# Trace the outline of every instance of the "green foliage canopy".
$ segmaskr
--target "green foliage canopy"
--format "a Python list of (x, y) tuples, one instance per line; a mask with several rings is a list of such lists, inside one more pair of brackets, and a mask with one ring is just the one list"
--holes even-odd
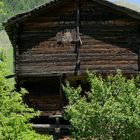
[(69, 105), (65, 108), (65, 118), (69, 120), (71, 124), (71, 128), (72, 132), (74, 138), (79, 139), (85, 138), (90, 139), (95, 138), (101, 140), (138, 140), (140, 137), (140, 89), (136, 85), (134, 78), (130, 79), (126, 79), (126, 78), (122, 76), (121, 72), (119, 72), (114, 76), (111, 75), (106, 78), (102, 78), (102, 77), (95, 74), (88, 73), (88, 77), (87, 79), (90, 85), (90, 90), (85, 97), (81, 97), (80, 92), (81, 94), (81, 87), (75, 88), (71, 87), (68, 82), (64, 88), (64, 90), (69, 101)]
[(20, 92), (18, 92), (12, 88), (14, 87), (13, 86), (5, 77), (7, 73), (7, 72), (4, 60), (3, 63), (1, 60), (0, 65), (0, 140), (51, 140), (51, 138), (43, 136), (43, 135), (36, 134), (32, 129), (31, 125), (29, 122), (30, 119), (35, 117), (35, 116), (39, 115), (39, 112), (35, 112), (32, 108), (28, 108), (23, 102), (23, 100), (22, 98), (26, 92), (23, 88)]

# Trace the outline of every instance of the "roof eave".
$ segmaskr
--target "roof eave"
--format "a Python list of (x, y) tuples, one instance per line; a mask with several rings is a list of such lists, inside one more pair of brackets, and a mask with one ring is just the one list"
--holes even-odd
[[(61, 2), (67, 1), (69, 0), (55, 0), (53, 1), (52, 1), (49, 3), (44, 4), (33, 9), (29, 11), (23, 13), (17, 14), (17, 15), (10, 18), (5, 22), (3, 24), (4, 27), (12, 26), (17, 23), (21, 23), (22, 22), (33, 15), (37, 12), (38, 13), (41, 9), (45, 7), (48, 8), (52, 7), (58, 4), (61, 4)], [(140, 13), (134, 10), (118, 5), (115, 4), (111, 2), (104, 0), (91, 0), (100, 4), (102, 4), (108, 7), (110, 7), (127, 15), (137, 20), (140, 20)]]

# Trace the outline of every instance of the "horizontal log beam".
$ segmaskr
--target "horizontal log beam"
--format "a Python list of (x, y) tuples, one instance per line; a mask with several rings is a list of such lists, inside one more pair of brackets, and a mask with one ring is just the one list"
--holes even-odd
[(56, 128), (65, 129), (69, 129), (69, 126), (67, 125), (57, 125), (43, 124), (33, 124), (32, 126), (35, 130), (35, 128), (38, 129), (40, 128), (45, 129), (52, 129)]

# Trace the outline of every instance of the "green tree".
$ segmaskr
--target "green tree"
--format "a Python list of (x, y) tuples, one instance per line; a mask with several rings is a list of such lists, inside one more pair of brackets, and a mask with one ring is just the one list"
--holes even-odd
[(20, 13), (25, 12), (34, 8), (37, 6), (41, 5), (42, 4), (51, 1), (49, 0), (0, 0), (0, 31), (2, 28), (3, 30), (2, 25), (1, 23), (8, 19), (9, 18), (15, 15)]
[(68, 82), (64, 88), (64, 90), (69, 101), (69, 105), (65, 108), (65, 118), (69, 120), (71, 124), (71, 130), (74, 138), (79, 139), (85, 138), (86, 139), (96, 138), (98, 140), (139, 140), (140, 136), (140, 89), (136, 85), (135, 78), (129, 79), (124, 78), (121, 73), (122, 72), (118, 72), (115, 76), (111, 75), (106, 78), (102, 78), (102, 77), (95, 74), (88, 73), (87, 81), (89, 82), (90, 86), (90, 91), (86, 94), (87, 98), (80, 95), (82, 89), (79, 87), (76, 89), (70, 86)]
[(28, 108), (23, 102), (22, 98), (26, 92), (24, 89), (21, 89), (20, 93), (13, 89), (13, 86), (5, 77), (7, 73), (5, 62), (0, 62), (0, 140), (51, 140), (51, 138), (43, 136), (43, 135), (36, 134), (35, 131), (33, 131), (30, 123), (29, 122), (30, 119), (35, 117), (35, 116), (39, 115), (39, 112), (35, 112), (32, 108)]
[(4, 4), (1, 0), (0, 2), (0, 31), (2, 28), (2, 21), (5, 19), (6, 15), (5, 11), (4, 10)]

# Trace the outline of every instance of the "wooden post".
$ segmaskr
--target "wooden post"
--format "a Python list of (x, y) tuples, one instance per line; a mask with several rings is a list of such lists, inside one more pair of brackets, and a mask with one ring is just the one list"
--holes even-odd
[(62, 85), (62, 76), (60, 74), (60, 81), (59, 79), (60, 89), (59, 88), (60, 92), (59, 90), (60, 98), (60, 111), (64, 110), (63, 109), (64, 103), (63, 102), (63, 98)]
[(17, 38), (18, 40), (18, 36), (19, 28), (18, 30), (19, 26), (20, 25), (16, 24), (13, 30), (13, 64), (14, 68), (13, 69), (13, 73), (15, 73), (15, 79), (17, 84), (15, 86), (18, 91), (19, 89), (18, 80), (17, 75), (18, 77), (17, 73), (18, 67), (17, 66), (18, 60), (19, 50), (18, 43)]
[(80, 30), (79, 28), (80, 22), (80, 11), (79, 0), (76, 0), (76, 6), (77, 12), (77, 16), (76, 29), (76, 49), (77, 47), (76, 51), (78, 54), (79, 48), (79, 38), (80, 32), (79, 34)]
[(54, 140), (59, 140), (61, 133), (60, 120), (60, 118), (64, 117), (61, 115), (53, 115), (48, 118), (55, 118), (56, 122), (56, 124), (54, 128)]
[(140, 43), (138, 43), (138, 74), (140, 71)]
[(77, 17), (76, 28), (76, 48), (77, 58), (75, 72), (76, 76), (77, 75), (81, 74), (79, 73), (80, 69), (80, 51), (79, 53), (80, 49), (80, 26), (79, 28), (80, 24), (80, 4), (79, 0), (76, 0), (76, 5), (77, 15), (76, 13)]
[(14, 27), (13, 32), (13, 57), (14, 57), (13, 62), (14, 64), (13, 63), (14, 67), (13, 72), (16, 73), (16, 54), (17, 40), (17, 27)]

